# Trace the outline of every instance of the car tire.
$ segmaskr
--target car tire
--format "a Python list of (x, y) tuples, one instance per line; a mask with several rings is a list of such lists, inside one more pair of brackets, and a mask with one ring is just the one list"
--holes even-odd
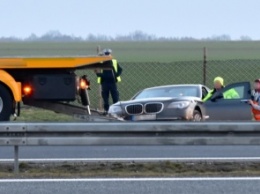
[(13, 105), (13, 99), (10, 93), (6, 87), (2, 85), (0, 85), (0, 121), (9, 121), (10, 119), (11, 113), (12, 115)]
[(195, 109), (193, 113), (193, 117), (192, 121), (199, 122), (203, 120), (202, 117), (202, 113), (201, 115), (200, 111), (196, 110)]

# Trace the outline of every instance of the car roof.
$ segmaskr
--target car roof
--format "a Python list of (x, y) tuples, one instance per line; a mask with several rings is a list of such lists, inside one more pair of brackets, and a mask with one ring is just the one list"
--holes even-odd
[(147, 88), (146, 88), (143, 90), (156, 89), (162, 88), (173, 87), (195, 87), (193, 86), (197, 87), (201, 87), (205, 85), (199, 84), (176, 84), (174, 85), (166, 85), (158, 86)]

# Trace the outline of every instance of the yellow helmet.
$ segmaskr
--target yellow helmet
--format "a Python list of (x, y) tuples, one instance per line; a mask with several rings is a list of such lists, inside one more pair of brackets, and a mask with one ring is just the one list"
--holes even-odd
[(214, 80), (215, 83), (216, 81), (220, 82), (221, 85), (224, 86), (224, 79), (221, 77), (215, 77)]

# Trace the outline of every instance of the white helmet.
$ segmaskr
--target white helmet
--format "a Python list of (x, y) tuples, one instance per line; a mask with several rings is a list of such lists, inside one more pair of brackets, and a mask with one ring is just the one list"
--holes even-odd
[(112, 50), (110, 49), (104, 49), (103, 52), (104, 55), (110, 55), (112, 52)]

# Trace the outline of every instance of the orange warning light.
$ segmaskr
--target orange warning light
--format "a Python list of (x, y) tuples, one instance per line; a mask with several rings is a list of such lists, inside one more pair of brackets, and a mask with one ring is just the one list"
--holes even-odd
[(88, 86), (86, 82), (86, 80), (82, 79), (80, 81), (80, 89), (84, 89), (88, 88)]
[(23, 89), (24, 94), (27, 95), (31, 94), (32, 90), (33, 89), (29, 86), (24, 86)]

